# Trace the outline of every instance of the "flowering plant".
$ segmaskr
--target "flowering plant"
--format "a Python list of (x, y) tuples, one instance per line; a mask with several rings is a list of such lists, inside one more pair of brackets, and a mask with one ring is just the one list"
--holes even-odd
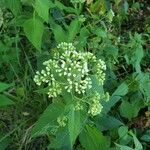
[[(45, 69), (41, 70), (41, 72), (37, 71), (34, 80), (37, 85), (42, 86), (40, 85), (46, 86), (48, 97), (53, 99), (53, 103), (57, 103), (61, 101), (65, 107), (63, 111), (59, 114), (56, 120), (57, 124), (58, 124), (57, 128), (66, 126), (70, 119), (68, 113), (69, 115), (69, 110), (77, 112), (84, 112), (86, 115), (86, 117), (93, 117), (101, 113), (103, 107), (101, 101), (109, 99), (109, 94), (103, 92), (103, 86), (105, 78), (105, 73), (106, 67), (105, 62), (100, 59), (97, 59), (92, 53), (88, 52), (81, 52), (76, 50), (72, 43), (67, 43), (63, 42), (58, 45), (56, 51), (52, 53), (52, 58), (44, 62)], [(93, 86), (94, 82), (96, 83), (99, 88), (97, 89)]]

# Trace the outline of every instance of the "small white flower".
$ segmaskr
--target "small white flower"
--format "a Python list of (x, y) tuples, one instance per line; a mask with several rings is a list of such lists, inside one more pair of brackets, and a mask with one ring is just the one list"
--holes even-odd
[(67, 75), (67, 72), (64, 72), (64, 75)]
[(66, 125), (67, 120), (68, 120), (66, 116), (61, 116), (57, 118), (57, 122), (61, 127), (65, 127)]
[(62, 73), (59, 73), (59, 76), (62, 76)]
[(76, 77), (76, 74), (73, 74), (73, 77)]

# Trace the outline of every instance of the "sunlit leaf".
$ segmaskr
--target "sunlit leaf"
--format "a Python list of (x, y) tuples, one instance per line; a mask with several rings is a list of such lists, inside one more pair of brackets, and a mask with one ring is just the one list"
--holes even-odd
[(31, 19), (26, 20), (23, 25), (25, 34), (29, 40), (35, 47), (36, 49), (41, 50), (42, 37), (44, 29), (44, 25), (43, 24), (40, 20), (35, 18), (31, 18)]
[(49, 4), (50, 6), (49, 0), (35, 0), (35, 9), (40, 17), (45, 21), (48, 22), (49, 18)]

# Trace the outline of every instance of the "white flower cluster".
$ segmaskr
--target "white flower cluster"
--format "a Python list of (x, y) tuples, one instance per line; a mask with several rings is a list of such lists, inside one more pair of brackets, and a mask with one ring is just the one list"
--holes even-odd
[(92, 99), (92, 101), (89, 107), (88, 113), (93, 116), (95, 116), (101, 113), (103, 107), (100, 102), (100, 96), (97, 92)]
[(105, 80), (105, 73), (102, 71), (106, 70), (106, 66), (104, 62), (105, 61), (103, 61), (100, 59), (99, 59), (94, 67), (96, 68), (94, 68), (95, 70), (95, 74), (96, 74), (98, 79), (101, 84), (103, 84), (103, 83)]
[(92, 53), (88, 52), (77, 52), (75, 48), (72, 44), (73, 43), (67, 43), (63, 42), (57, 46), (57, 55), (54, 55), (53, 59), (44, 62), (43, 65), (46, 65), (45, 70), (40, 71), (42, 72), (37, 71), (34, 80), (37, 85), (42, 85), (40, 84), (44, 83), (49, 86), (49, 91), (48, 93), (49, 97), (56, 97), (61, 94), (64, 89), (68, 92), (74, 92), (79, 94), (83, 94), (87, 91), (86, 90), (91, 88), (92, 86), (92, 82), (90, 76), (91, 75), (96, 75), (102, 85), (105, 79), (105, 75), (104, 70), (106, 70), (106, 66), (104, 62), (101, 59), (97, 60), (95, 56)]
[(66, 116), (61, 116), (57, 118), (57, 123), (60, 125), (58, 126), (65, 127), (66, 125), (67, 120), (68, 120)]
[(83, 107), (80, 101), (77, 101), (75, 105), (74, 110), (79, 111), (79, 110), (83, 110)]
[(58, 49), (66, 51), (68, 50), (73, 51), (75, 50), (75, 48), (72, 43), (69, 43), (63, 42), (57, 46)]

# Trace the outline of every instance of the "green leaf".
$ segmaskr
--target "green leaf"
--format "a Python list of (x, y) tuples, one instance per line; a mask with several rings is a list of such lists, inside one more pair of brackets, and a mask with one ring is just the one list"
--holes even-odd
[(50, 5), (49, 0), (36, 0), (35, 3), (35, 9), (38, 14), (42, 19), (48, 23), (49, 17), (49, 3)]
[(36, 49), (41, 50), (42, 34), (43, 36), (44, 27), (43, 23), (38, 19), (34, 18), (30, 19), (29, 19), (25, 21), (23, 25), (25, 34), (31, 43), (34, 45)]
[(74, 106), (70, 107), (71, 111), (69, 112), (68, 125), (69, 134), (72, 147), (77, 137), (81, 131), (84, 126), (86, 118), (86, 114), (85, 116), (81, 111), (76, 111), (74, 110)]
[(7, 89), (12, 86), (12, 84), (8, 84), (0, 82), (0, 92), (2, 92), (6, 90)]
[(72, 150), (73, 144), (74, 144), (76, 139), (82, 130), (82, 129), (84, 126), (86, 118), (86, 114), (81, 111), (75, 111), (73, 105), (67, 105), (67, 107), (65, 107), (65, 112), (68, 112), (67, 118), (68, 116), (68, 121), (67, 126), (64, 127), (59, 129), (59, 130), (56, 135), (56, 137), (51, 143), (49, 146), (49, 149), (53, 148), (68, 149)]
[(68, 127), (66, 126), (67, 127), (59, 128), (59, 131), (56, 133), (55, 138), (55, 139), (51, 141), (50, 145), (48, 147), (49, 150), (53, 149), (68, 150), (72, 150), (72, 147), (69, 134)]
[(5, 6), (10, 9), (15, 16), (17, 16), (21, 14), (21, 4), (20, 0), (5, 0)]
[(4, 95), (0, 94), (0, 107), (14, 104), (14, 102)]
[(96, 118), (95, 122), (97, 127), (101, 130), (103, 131), (106, 130), (110, 130), (118, 127), (124, 124), (119, 120), (114, 117), (107, 115), (105, 115), (101, 117), (100, 116), (96, 117)]
[(86, 126), (86, 127), (81, 133), (79, 137), (79, 139), (81, 143), (81, 144), (85, 149), (86, 150), (108, 150), (109, 148), (109, 140), (104, 136), (103, 135), (98, 129), (94, 127)]
[(120, 128), (119, 126), (118, 133), (120, 138), (122, 138), (128, 134), (128, 127), (126, 126), (121, 126)]
[(127, 94), (128, 92), (128, 85), (124, 82), (119, 86), (118, 87), (114, 93), (113, 92), (113, 96), (123, 96)]
[(54, 124), (57, 118), (58, 117), (60, 116), (64, 109), (64, 105), (61, 103), (53, 103), (49, 105), (44, 112), (40, 117), (33, 128), (32, 132), (32, 136), (37, 136), (45, 134), (51, 127), (53, 127)]
[(56, 44), (63, 42), (67, 42), (67, 32), (65, 32), (61, 26), (55, 23), (53, 19), (51, 18), (50, 17), (50, 21), (51, 27), (54, 35), (55, 41), (58, 43)]
[(111, 99), (107, 102), (102, 102), (104, 107), (103, 109), (104, 113), (106, 113), (110, 111), (111, 107), (113, 107), (121, 98), (121, 97), (125, 96), (128, 92), (128, 84), (127, 86), (126, 82), (123, 82), (122, 84), (118, 86), (118, 87), (115, 91), (110, 98)]
[(78, 9), (75, 9), (71, 7), (67, 7), (62, 3), (58, 1), (55, 1), (55, 6), (61, 10), (65, 10), (67, 12), (72, 13), (76, 13), (77, 15)]
[(74, 39), (76, 35), (79, 31), (80, 27), (80, 23), (78, 19), (74, 19), (70, 24), (69, 28), (68, 29), (68, 42), (73, 42)]
[(120, 145), (115, 143), (117, 147), (121, 148), (118, 150), (133, 150), (133, 149), (127, 146)]
[(121, 104), (120, 108), (120, 112), (121, 116), (122, 116), (129, 119), (130, 120), (138, 115), (138, 111), (139, 113), (140, 108), (135, 105), (133, 105), (127, 101), (124, 100)]
[(135, 146), (135, 148), (133, 149), (138, 150), (143, 150), (143, 146), (142, 145), (137, 138), (131, 131), (130, 133), (133, 137), (134, 142)]

